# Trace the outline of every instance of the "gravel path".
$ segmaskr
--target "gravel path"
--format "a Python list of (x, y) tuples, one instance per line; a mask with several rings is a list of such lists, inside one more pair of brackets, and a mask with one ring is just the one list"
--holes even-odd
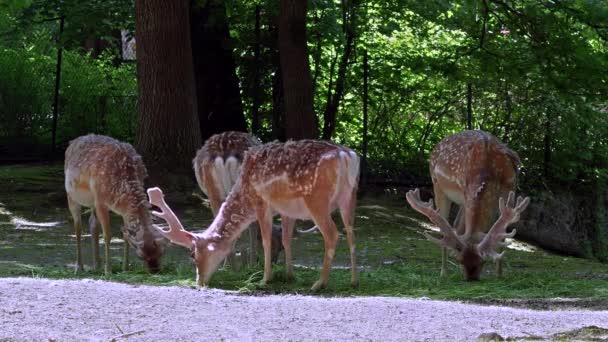
[[(363, 340), (386, 341), (476, 341), (479, 335), (496, 332), (504, 337), (538, 336), (548, 338), (551, 334), (593, 325), (608, 328), (608, 311), (565, 310), (561, 311), (537, 311), (513, 308), (465, 304), (456, 302), (378, 297), (344, 298), (325, 298), (306, 296), (245, 296), (218, 290), (196, 290), (178, 287), (137, 286), (93, 280), (56, 280), (21, 278), (0, 278), (0, 340), (68, 341), (77, 340), (109, 341), (113, 339), (132, 341), (215, 341), (219, 340), (240, 341), (342, 341)], [(130, 333), (135, 335), (118, 337)]]

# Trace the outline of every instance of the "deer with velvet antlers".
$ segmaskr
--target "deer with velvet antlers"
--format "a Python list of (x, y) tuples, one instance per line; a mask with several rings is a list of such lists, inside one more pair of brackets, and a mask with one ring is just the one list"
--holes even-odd
[[(212, 213), (215, 217), (219, 211), (221, 205), (228, 195), (238, 178), (243, 158), (245, 153), (249, 148), (261, 145), (261, 143), (257, 138), (247, 133), (230, 131), (225, 133), (216, 134), (207, 139), (203, 147), (199, 149), (193, 161), (193, 167), (197, 182), (202, 192), (206, 195), (209, 200)], [(256, 235), (255, 226), (248, 229), (249, 235), (249, 263), (252, 264), (255, 257), (256, 247)], [(230, 263), (233, 268), (235, 265), (232, 251), (229, 256), (225, 259), (224, 266)]]
[(161, 230), (162, 234), (175, 243), (191, 249), (197, 270), (197, 285), (206, 286), (222, 260), (227, 256), (233, 243), (252, 221), (258, 220), (264, 252), (264, 274), (261, 284), (265, 284), (272, 279), (271, 260), (271, 227), (273, 215), (280, 214), (282, 221), (282, 241), (285, 253), (286, 277), (291, 278), (293, 273), (291, 249), (290, 245), (295, 219), (313, 219), (321, 232), (326, 246), (320, 279), (314, 283), (311, 290), (317, 290), (327, 285), (338, 238), (337, 227), (329, 214), (338, 207), (344, 223), (350, 250), (352, 272), (351, 281), (353, 286), (357, 285), (353, 224), (359, 173), (359, 158), (355, 152), (343, 146), (324, 141), (302, 140), (283, 143), (271, 143), (250, 149), (245, 155), (240, 176), (210, 227), (201, 234), (195, 234), (184, 230), (178, 219), (164, 201), (162, 191), (157, 188), (148, 189), (150, 203), (160, 208), (161, 212), (152, 213), (166, 220), (170, 227), (168, 231)]
[(149, 270), (154, 273), (160, 269), (160, 259), (164, 251), (164, 238), (152, 225), (148, 202), (144, 190), (144, 179), (147, 173), (141, 158), (130, 144), (120, 142), (107, 136), (90, 134), (72, 140), (65, 153), (65, 186), (69, 209), (72, 215), (75, 229), (77, 254), (76, 272), (83, 270), (81, 250), (81, 206), (92, 208), (90, 224), (93, 250), (94, 268), (99, 268), (101, 261), (99, 255), (99, 233), (95, 217), (100, 221), (103, 230), (105, 257), (105, 274), (111, 274), (110, 246), (111, 236), (109, 210), (121, 215), (124, 222), (123, 235), (124, 241), (123, 270), (128, 270), (129, 243), (135, 248), (138, 256), (143, 259)]
[[(479, 280), (485, 259), (495, 260), (498, 277), (503, 273), (501, 263), (504, 252), (498, 253), (505, 244), (504, 240), (515, 235), (516, 229), (507, 234), (507, 227), (516, 222), (529, 203), (529, 197), (515, 199), (516, 181), (520, 160), (517, 154), (489, 133), (477, 130), (458, 133), (444, 138), (434, 149), (430, 158), (430, 170), (437, 209), (433, 208), (433, 199), (426, 203), (421, 201), (418, 189), (408, 192), (406, 197), (412, 208), (426, 216), (439, 228), (443, 236), (440, 240), (425, 234), (428, 239), (438, 244), (442, 249), (442, 260), (441, 277), (445, 276), (447, 271), (447, 247), (455, 252), (456, 258), (461, 265), (466, 280)], [(455, 221), (456, 230), (447, 222), (452, 203), (459, 205), (460, 209)], [(492, 226), (497, 213), (501, 214)]]
[[(225, 200), (238, 179), (243, 159), (246, 151), (253, 147), (261, 145), (259, 139), (247, 133), (234, 131), (229, 131), (216, 134), (207, 139), (203, 147), (199, 149), (193, 161), (193, 167), (198, 185), (204, 194), (208, 197), (214, 217), (218, 214), (221, 204)], [(256, 261), (257, 242), (257, 227), (252, 226), (248, 229), (249, 235), (249, 264), (253, 265)], [(280, 251), (280, 229), (273, 229), (273, 261)], [(224, 266), (230, 264), (235, 267), (233, 252), (225, 260)]]

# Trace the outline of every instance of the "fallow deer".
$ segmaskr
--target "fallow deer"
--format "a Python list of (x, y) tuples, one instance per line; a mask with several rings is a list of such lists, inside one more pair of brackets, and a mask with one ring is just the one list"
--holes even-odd
[[(211, 136), (197, 153), (193, 161), (193, 167), (198, 185), (204, 194), (208, 197), (213, 215), (216, 216), (222, 203), (227, 197), (238, 178), (245, 152), (252, 147), (261, 145), (259, 139), (247, 133), (234, 131), (228, 131)], [(249, 265), (255, 264), (258, 238), (257, 227), (253, 226), (249, 230)], [(280, 242), (280, 229), (273, 228), (273, 242)], [(279, 255), (280, 246), (273, 246), (273, 256)], [(225, 260), (225, 267), (232, 258), (232, 254)], [(233, 259), (230, 263), (234, 267)]]
[[(207, 139), (207, 140), (201, 149), (199, 149), (193, 161), (193, 167), (198, 185), (204, 194), (208, 197), (213, 215), (216, 216), (222, 203), (227, 197), (238, 178), (243, 158), (246, 151), (251, 147), (261, 145), (261, 143), (256, 137), (244, 132), (230, 131), (214, 135)], [(249, 248), (250, 264), (252, 264), (256, 249), (256, 232), (254, 227), (249, 228)], [(225, 259), (224, 266), (235, 263), (231, 261), (233, 252), (231, 252), (229, 257)]]
[[(447, 262), (446, 247), (455, 251), (457, 260), (462, 265), (465, 280), (479, 280), (484, 261), (489, 258), (494, 259), (498, 276), (502, 274), (501, 261), (504, 253), (498, 253), (499, 249), (504, 246), (504, 238), (515, 236), (516, 230), (506, 233), (509, 225), (516, 222), (529, 203), (529, 198), (519, 197), (514, 204), (514, 193), (520, 160), (517, 154), (491, 134), (477, 130), (470, 130), (448, 136), (438, 143), (430, 156), (430, 173), (432, 180), (437, 211), (433, 207), (433, 200), (423, 204), (417, 189), (406, 194), (407, 200), (414, 209), (425, 215), (440, 228), (443, 237), (440, 241), (425, 233), (427, 238), (442, 247), (442, 260), (441, 277), (445, 276), (447, 271)], [(456, 230), (447, 222), (452, 203), (459, 205), (460, 209), (455, 222)], [(501, 217), (491, 225), (498, 211)], [(508, 197), (506, 207), (503, 200)]]
[(283, 143), (271, 143), (250, 149), (245, 156), (240, 177), (210, 227), (201, 234), (194, 234), (184, 230), (178, 219), (164, 201), (162, 191), (157, 188), (147, 189), (150, 202), (162, 210), (153, 214), (166, 220), (170, 227), (169, 231), (161, 230), (165, 237), (174, 242), (192, 250), (197, 269), (197, 285), (206, 285), (222, 260), (228, 255), (233, 242), (251, 222), (257, 219), (260, 226), (264, 251), (264, 274), (261, 284), (266, 284), (272, 277), (270, 254), (271, 250), (271, 230), (272, 216), (280, 213), (282, 220), (282, 242), (284, 247), (287, 278), (291, 278), (293, 273), (291, 249), (290, 245), (295, 219), (312, 219), (319, 227), (325, 242), (325, 254), (320, 279), (314, 283), (311, 290), (317, 290), (326, 286), (339, 234), (330, 213), (338, 207), (344, 223), (350, 250), (352, 272), (351, 281), (353, 286), (357, 285), (353, 223), (359, 172), (359, 158), (355, 152), (343, 146), (324, 141), (302, 140)]
[(99, 248), (99, 232), (93, 216), (96, 215), (102, 226), (105, 245), (105, 274), (111, 274), (110, 244), (111, 236), (109, 210), (121, 216), (124, 222), (123, 233), (124, 243), (123, 270), (128, 270), (128, 254), (129, 244), (135, 248), (138, 256), (143, 259), (150, 272), (158, 272), (160, 265), (159, 261), (164, 251), (164, 239), (157, 229), (152, 228), (152, 222), (148, 203), (144, 189), (144, 182), (147, 172), (142, 159), (130, 144), (121, 142), (106, 136), (90, 134), (72, 140), (65, 153), (65, 184), (69, 209), (73, 218), (75, 230), (77, 255), (76, 268), (77, 273), (83, 269), (81, 250), (81, 206), (92, 208), (91, 227), (94, 267), (100, 267)]

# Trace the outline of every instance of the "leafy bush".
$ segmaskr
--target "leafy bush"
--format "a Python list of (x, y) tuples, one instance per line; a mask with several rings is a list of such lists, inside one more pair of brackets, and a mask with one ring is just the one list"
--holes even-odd
[[(113, 55), (107, 52), (95, 60), (79, 51), (68, 51), (63, 51), (57, 134), (58, 145), (64, 145), (70, 140), (80, 135), (93, 132), (107, 134), (121, 139), (131, 141), (134, 134), (136, 115), (137, 86), (135, 75), (135, 65), (131, 64), (113, 65)], [(32, 46), (28, 48), (0, 48), (0, 66), (3, 76), (0, 86), (0, 115), (4, 118), (0, 122), (0, 134), (1, 138), (22, 137), (29, 137), (43, 144), (51, 143), (52, 109), (57, 51), (53, 46), (43, 49)]]

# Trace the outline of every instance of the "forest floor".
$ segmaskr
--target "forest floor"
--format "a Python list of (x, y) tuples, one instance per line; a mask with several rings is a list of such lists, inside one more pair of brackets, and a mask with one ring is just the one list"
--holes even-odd
[[(340, 237), (328, 288), (312, 295), (308, 290), (318, 275), (323, 246), (320, 234), (297, 235), (293, 241), (296, 281), (284, 282), (281, 259), (273, 268), (275, 279), (265, 287), (258, 286), (262, 268), (259, 264), (236, 271), (218, 270), (209, 285), (216, 290), (194, 291), (195, 271), (186, 249), (171, 244), (162, 260), (162, 271), (155, 275), (148, 274), (133, 252), (129, 272), (121, 272), (122, 241), (119, 237), (121, 219), (113, 218), (114, 237), (111, 242), (113, 274), (109, 276), (91, 268), (90, 236), (85, 235), (83, 246), (85, 273), (74, 275), (75, 239), (63, 188), (62, 165), (2, 165), (0, 174), (0, 278), (0, 301), (0, 339), (25, 337), (30, 340), (84, 336), (102, 340), (132, 332), (145, 331), (128, 339), (155, 339), (169, 336), (170, 323), (179, 324), (172, 332), (189, 340), (208, 332), (210, 339), (247, 340), (264, 340), (268, 337), (281, 340), (356, 339), (414, 339), (426, 336), (433, 340), (477, 338), (480, 334), (495, 332), (505, 337), (556, 338), (552, 334), (569, 331), (573, 334), (606, 334), (601, 328), (608, 326), (608, 298), (608, 265), (594, 261), (554, 254), (515, 240), (506, 253), (505, 275), (501, 279), (495, 276), (492, 265), (487, 265), (480, 282), (463, 282), (456, 263), (451, 263), (448, 279), (439, 279), (440, 251), (421, 234), (434, 229), (425, 219), (410, 209), (402, 195), (389, 188), (382, 196), (368, 195), (359, 200), (355, 223), (360, 284), (356, 289), (351, 288), (348, 251), (344, 236)], [(202, 230), (211, 222), (211, 216), (198, 197), (189, 192), (166, 197), (167, 201), (189, 230)], [(227, 321), (221, 308), (232, 308)], [(311, 222), (302, 222), (299, 227), (309, 227)], [(124, 314), (133, 315), (126, 324)], [(337, 226), (342, 224), (336, 214)]]

